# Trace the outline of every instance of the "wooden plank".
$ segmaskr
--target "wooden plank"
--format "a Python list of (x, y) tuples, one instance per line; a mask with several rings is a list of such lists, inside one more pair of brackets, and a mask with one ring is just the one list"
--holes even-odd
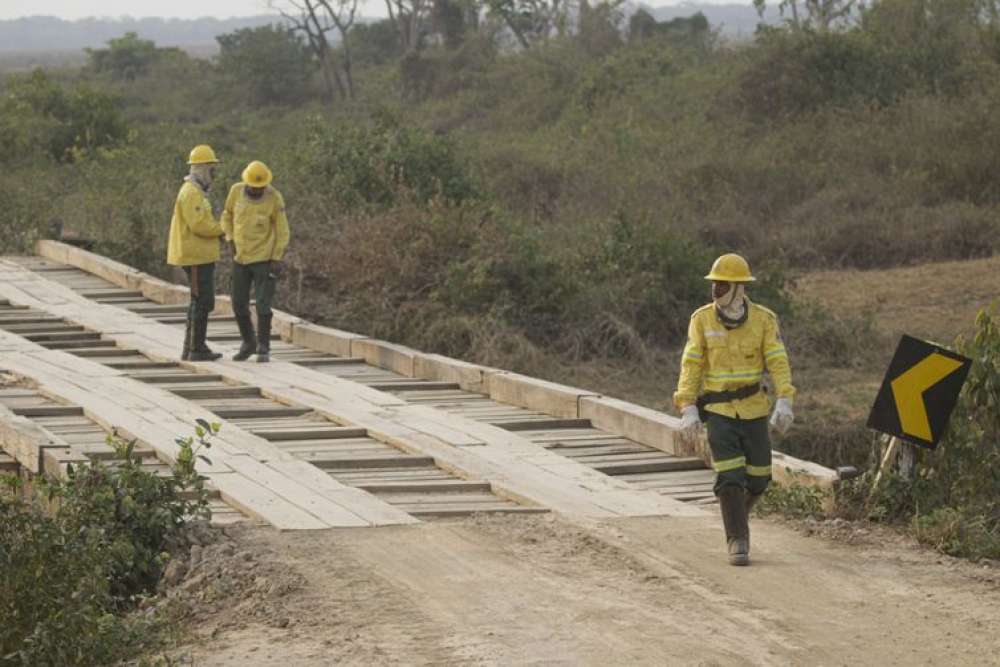
[(116, 342), (109, 340), (88, 340), (76, 341), (68, 340), (59, 342), (45, 342), (41, 344), (48, 349), (57, 350), (72, 350), (102, 348), (113, 348)]
[(308, 461), (321, 469), (328, 470), (360, 469), (376, 467), (384, 468), (403, 468), (408, 467), (435, 466), (434, 459), (430, 457), (418, 456), (395, 455), (391, 456), (360, 458), (334, 459), (324, 459), (320, 458)]
[(123, 370), (138, 370), (161, 369), (172, 369), (181, 368), (181, 365), (176, 362), (165, 362), (146, 360), (139, 360), (135, 361), (126, 361), (105, 363), (104, 365), (114, 369)]
[(62, 341), (66, 340), (79, 341), (90, 340), (92, 341), (101, 339), (101, 334), (97, 332), (84, 331), (81, 326), (81, 330), (38, 333), (21, 333), (21, 335), (29, 341), (42, 343), (50, 341)]
[(300, 416), (308, 413), (312, 410), (305, 408), (277, 407), (271, 408), (219, 408), (212, 411), (223, 419), (231, 420), (234, 419), (254, 417), (268, 417), (287, 416), (291, 417)]
[(209, 387), (173, 388), (169, 390), (173, 393), (184, 398), (193, 400), (204, 399), (218, 399), (252, 397), (260, 397), (260, 391), (257, 387), (249, 386), (228, 386), (224, 387)]
[(6, 407), (0, 406), (0, 444), (5, 452), (29, 472), (33, 474), (39, 474), (43, 469), (43, 453), (46, 448), (67, 448), (66, 443), (62, 442), (59, 438), (37, 426), (24, 417)]
[(351, 341), (366, 337), (356, 334), (306, 322), (299, 322), (292, 329), (291, 341), (296, 344), (320, 351), (336, 355), (340, 357), (351, 357)]
[(410, 381), (390, 382), (380, 382), (368, 383), (370, 388), (382, 391), (427, 391), (460, 389), (458, 383), (431, 381)]
[(350, 355), (361, 357), (370, 365), (389, 370), (407, 377), (413, 377), (414, 359), (419, 353), (418, 351), (404, 346), (369, 338), (351, 339)]
[(373, 493), (455, 493), (478, 492), (491, 492), (491, 485), (487, 482), (470, 481), (458, 479), (450, 480), (417, 480), (409, 482), (371, 482), (357, 484), (357, 488)]
[(17, 415), (25, 417), (43, 417), (66, 416), (82, 416), (84, 413), (83, 409), (77, 406), (52, 404), (43, 406), (14, 408), (13, 411)]
[[(294, 479), (282, 474), (282, 464), (278, 462), (267, 464), (255, 461), (248, 457), (235, 457), (229, 462), (233, 469), (256, 483), (266, 486), (268, 490), (280, 496), (286, 501), (307, 512), (329, 527), (357, 527), (371, 525), (367, 521), (340, 505), (321, 495), (314, 493)], [(279, 529), (283, 526), (276, 525)]]
[(0, 453), (0, 474), (16, 474), (20, 472), (20, 465), (14, 458), (6, 454)]
[(531, 431), (584, 428), (591, 428), (593, 424), (587, 419), (566, 418), (562, 419), (547, 419), (512, 421), (499, 421), (493, 422), (497, 426), (509, 431)]
[(239, 473), (217, 474), (212, 476), (212, 484), (219, 492), (222, 499), (232, 506), (253, 517), (270, 524), (280, 530), (312, 530), (329, 528), (329, 525), (306, 510), (285, 499), (265, 486), (254, 481)]
[(486, 506), (474, 508), (459, 506), (452, 507), (436, 506), (432, 507), (410, 506), (399, 506), (413, 516), (420, 518), (454, 518), (467, 516), (477, 513), (504, 514), (534, 514), (545, 513), (549, 510), (542, 508), (520, 506), (513, 504), (504, 505), (500, 504), (493, 506)]
[(267, 428), (248, 428), (251, 432), (269, 441), (276, 442), (321, 439), (367, 438), (367, 430), (360, 428), (331, 426), (327, 427), (319, 426), (317, 428), (309, 429), (282, 430)]
[(49, 333), (70, 332), (76, 331), (81, 332), (85, 331), (84, 327), (76, 325), (65, 324), (60, 319), (52, 323), (42, 324), (16, 324), (10, 325), (0, 320), (0, 327), (10, 332), (21, 335)]
[(131, 357), (133, 356), (138, 357), (142, 355), (139, 351), (130, 349), (114, 348), (102, 348), (92, 347), (90, 348), (74, 350), (73, 354), (82, 358)]
[(499, 372), (499, 369), (492, 368), (453, 359), (441, 355), (421, 353), (414, 358), (414, 377), (455, 382), (464, 390), (482, 393), (486, 393), (485, 379), (487, 374)]
[(328, 474), (306, 463), (298, 461), (289, 461), (280, 463), (283, 474), (295, 480), (299, 484), (347, 509), (373, 525), (405, 525), (419, 522), (415, 518), (393, 507), (384, 501), (362, 490), (346, 486)]
[(178, 382), (183, 382), (187, 383), (196, 382), (221, 382), (223, 377), (219, 374), (212, 374), (208, 373), (202, 374), (190, 372), (186, 373), (176, 373), (149, 375), (145, 375), (135, 374), (130, 377), (149, 384), (156, 384)]
[(611, 475), (632, 473), (651, 472), (665, 472), (677, 470), (690, 470), (704, 467), (704, 462), (698, 457), (687, 457), (643, 462), (629, 462), (625, 461), (599, 464), (592, 466), (597, 470)]
[(597, 396), (596, 393), (513, 373), (500, 372), (488, 375), (486, 382), (489, 395), (494, 400), (544, 412), (558, 417), (579, 418), (579, 401), (585, 397)]

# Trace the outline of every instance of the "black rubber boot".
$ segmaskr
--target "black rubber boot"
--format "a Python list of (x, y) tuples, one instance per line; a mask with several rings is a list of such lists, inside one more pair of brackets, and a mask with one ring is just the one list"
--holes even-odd
[(258, 316), (258, 334), (257, 357), (258, 362), (269, 362), (271, 328), (272, 314)]
[(189, 359), (193, 361), (215, 361), (223, 356), (219, 353), (213, 352), (206, 344), (208, 318), (208, 314), (197, 314), (193, 324), (192, 348)]
[(764, 494), (753, 494), (748, 491), (745, 496), (745, 506), (747, 521), (747, 553), (749, 557), (750, 545), (749, 520), (752, 509), (762, 496)]
[(233, 361), (246, 361), (257, 349), (257, 340), (252, 321), (249, 315), (245, 315), (236, 317), (239, 330), (242, 340), (240, 351), (233, 356)]
[(725, 530), (728, 550), (729, 561), (731, 565), (744, 566), (749, 564), (749, 543), (745, 493), (742, 488), (735, 486), (726, 486), (719, 490), (718, 496)]
[(181, 357), (181, 360), (189, 360), (190, 358), (192, 334), (192, 329), (193, 327), (190, 313), (186, 321), (185, 330), (185, 335)]

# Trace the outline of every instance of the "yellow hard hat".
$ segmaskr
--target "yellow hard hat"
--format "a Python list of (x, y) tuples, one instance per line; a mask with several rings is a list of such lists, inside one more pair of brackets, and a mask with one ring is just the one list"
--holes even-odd
[(188, 163), (189, 165), (202, 164), (215, 164), (220, 162), (217, 158), (213, 149), (208, 145), (199, 145), (194, 147), (190, 153)]
[(270, 184), (272, 180), (272, 174), (269, 168), (263, 162), (257, 161), (253, 161), (246, 167), (242, 173), (242, 180), (248, 186), (258, 188), (263, 188)]
[(751, 282), (756, 280), (751, 274), (749, 264), (744, 258), (736, 254), (731, 253), (720, 256), (713, 264), (711, 271), (704, 279), (722, 282)]

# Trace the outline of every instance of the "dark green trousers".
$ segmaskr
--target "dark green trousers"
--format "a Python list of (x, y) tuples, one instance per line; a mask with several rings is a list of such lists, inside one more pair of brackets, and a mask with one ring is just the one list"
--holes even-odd
[(189, 281), (191, 297), (188, 316), (191, 320), (198, 316), (207, 317), (215, 308), (215, 262), (200, 265), (186, 266), (182, 267)]
[(717, 475), (714, 489), (716, 494), (725, 486), (734, 486), (744, 489), (751, 494), (763, 494), (771, 480), (771, 451), (767, 417), (748, 420), (737, 419), (709, 413), (707, 424), (708, 438), (713, 458), (713, 465)]
[(276, 287), (276, 280), (270, 270), (270, 261), (247, 264), (234, 263), (232, 278), (232, 303), (234, 315), (238, 317), (249, 317), (249, 305), (251, 288), (253, 288), (258, 318), (271, 314), (271, 309)]

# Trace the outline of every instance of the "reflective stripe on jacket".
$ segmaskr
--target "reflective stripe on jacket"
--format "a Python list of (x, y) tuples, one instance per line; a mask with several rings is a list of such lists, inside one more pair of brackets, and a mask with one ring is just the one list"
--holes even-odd
[(175, 266), (187, 266), (204, 264), (218, 261), (220, 256), (219, 239), (223, 232), (219, 224), (215, 221), (210, 204), (202, 189), (187, 179), (181, 187), (176, 199), (170, 228), (168, 244), (168, 263)]
[[(780, 335), (777, 317), (771, 310), (748, 301), (749, 313), (745, 323), (734, 329), (726, 329), (717, 316), (713, 303), (699, 309), (691, 316), (687, 343), (684, 349), (677, 391), (674, 395), (674, 403), (679, 408), (694, 404), (700, 393), (727, 391), (762, 381), (766, 370), (771, 376), (778, 397), (792, 399), (796, 393), (791, 381), (791, 369), (786, 349)], [(748, 398), (705, 406), (707, 411), (733, 418), (752, 419), (767, 416), (770, 408), (766, 394), (762, 392)]]
[(227, 240), (233, 240), (235, 247), (235, 261), (243, 265), (264, 261), (281, 259), (288, 244), (290, 235), (283, 197), (277, 189), (269, 186), (258, 200), (246, 196), (244, 183), (237, 183), (230, 188), (222, 218), (222, 224)]

